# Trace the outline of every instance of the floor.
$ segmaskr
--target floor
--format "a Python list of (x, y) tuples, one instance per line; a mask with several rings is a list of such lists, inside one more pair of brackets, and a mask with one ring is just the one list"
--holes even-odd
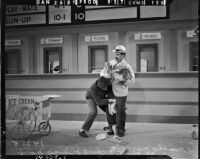
[(119, 139), (114, 139), (113, 136), (109, 136), (105, 139), (101, 141), (97, 141), (95, 137), (100, 133), (106, 133), (102, 128), (107, 125), (105, 122), (94, 122), (94, 123), (90, 131), (88, 132), (89, 136), (88, 138), (82, 138), (78, 136), (78, 131), (81, 126), (83, 122), (79, 121), (50, 121), (52, 129), (51, 133), (47, 136), (42, 136), (36, 132), (29, 137), (28, 139), (24, 140), (15, 140), (8, 137), (6, 144), (6, 155), (38, 155), (55, 154), (66, 155), (70, 154), (77, 155), (106, 155), (167, 155), (174, 159), (198, 159), (198, 139), (193, 139), (191, 134), (192, 132), (192, 124), (174, 124), (140, 123), (126, 123), (126, 134), (123, 138)]

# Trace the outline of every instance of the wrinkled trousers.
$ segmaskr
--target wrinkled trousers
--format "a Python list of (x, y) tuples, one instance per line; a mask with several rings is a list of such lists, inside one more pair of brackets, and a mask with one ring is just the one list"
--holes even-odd
[[(98, 112), (97, 105), (93, 99), (87, 99), (88, 106), (89, 110), (88, 116), (86, 118), (82, 127), (83, 130), (89, 131), (89, 130), (91, 127), (96, 117)], [(98, 106), (103, 112), (107, 113), (108, 106)], [(109, 122), (108, 124), (110, 125)]]
[(88, 116), (86, 118), (82, 127), (83, 130), (89, 131), (89, 130), (93, 123), (97, 115), (97, 111), (98, 113), (97, 109), (97, 105), (93, 99), (87, 99), (88, 106), (89, 110)]
[(107, 115), (107, 120), (109, 124), (110, 125), (117, 125), (118, 131), (118, 135), (122, 135), (123, 136), (125, 132), (125, 128), (126, 116), (126, 107), (125, 103), (126, 105), (127, 96), (123, 96), (125, 97), (115, 97), (116, 101), (116, 114), (113, 115), (109, 114), (108, 109), (106, 113)]

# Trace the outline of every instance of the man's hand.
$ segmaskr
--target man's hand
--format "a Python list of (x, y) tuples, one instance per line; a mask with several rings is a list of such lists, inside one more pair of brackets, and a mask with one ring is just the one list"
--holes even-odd
[(116, 111), (115, 103), (112, 103), (108, 105), (109, 114), (113, 115), (117, 112)]
[(109, 99), (108, 110), (109, 110), (109, 114), (113, 115), (114, 114), (116, 113), (116, 107), (115, 109), (116, 99)]
[(124, 85), (125, 83), (125, 81), (119, 81), (118, 84), (120, 85)]
[(116, 99), (108, 99), (109, 101), (109, 103), (115, 103), (116, 101)]

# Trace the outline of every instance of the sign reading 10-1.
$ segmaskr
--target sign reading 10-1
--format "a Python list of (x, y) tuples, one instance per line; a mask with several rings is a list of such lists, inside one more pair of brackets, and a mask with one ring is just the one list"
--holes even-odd
[(66, 23), (71, 23), (71, 6), (49, 6), (49, 24), (53, 24)]

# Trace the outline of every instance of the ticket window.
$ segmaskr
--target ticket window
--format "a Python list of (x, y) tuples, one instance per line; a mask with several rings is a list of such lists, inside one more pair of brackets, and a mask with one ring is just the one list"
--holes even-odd
[(138, 44), (137, 47), (137, 72), (158, 72), (158, 45), (156, 44)]
[(198, 47), (198, 42), (190, 42), (189, 46), (190, 44), (190, 71), (199, 71), (199, 54), (198, 50), (199, 52)]
[(20, 49), (7, 49), (5, 52), (5, 73), (8, 74), (19, 74), (20, 72)]
[(107, 60), (107, 46), (105, 45), (101, 46), (89, 46), (88, 51), (89, 49), (88, 58), (88, 72), (91, 73), (97, 73), (101, 71), (99, 70), (102, 70), (104, 66), (104, 64)]
[(54, 74), (61, 73), (62, 71), (62, 48), (60, 47), (56, 47), (58, 48), (44, 48), (44, 73)]

